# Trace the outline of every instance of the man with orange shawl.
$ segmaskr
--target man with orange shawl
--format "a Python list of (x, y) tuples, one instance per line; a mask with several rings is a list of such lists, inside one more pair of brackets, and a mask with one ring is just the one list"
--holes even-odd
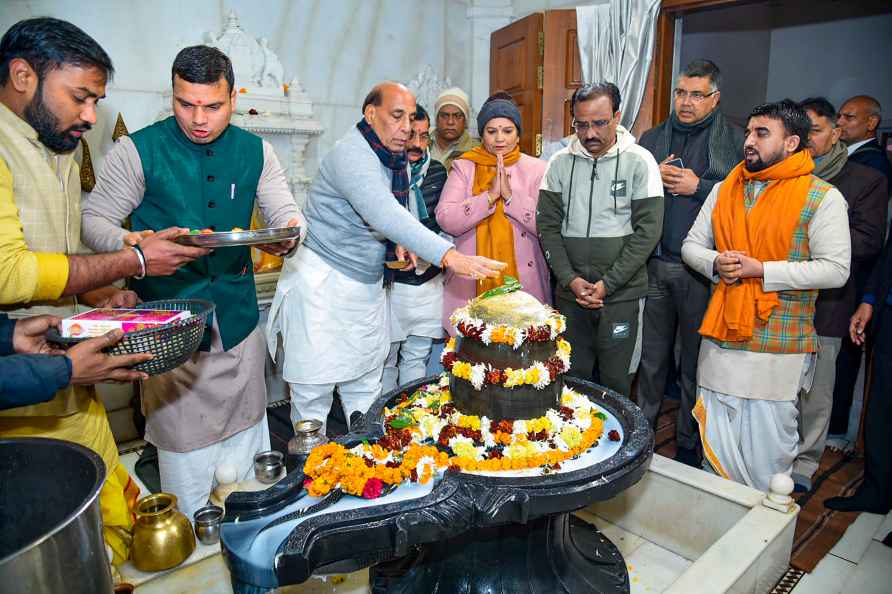
[(819, 342), (813, 324), (818, 289), (842, 287), (849, 275), (851, 248), (845, 199), (836, 188), (811, 174), (815, 166), (806, 147), (811, 123), (804, 110), (791, 100), (757, 106), (749, 116), (744, 143), (744, 159), (711, 192), (681, 248), (684, 262), (713, 281), (715, 287), (699, 332), (703, 335), (698, 364), (698, 396), (693, 415), (699, 424), (705, 460), (718, 475), (765, 491), (774, 473), (791, 474), (798, 447), (796, 399), (800, 390), (810, 389)]

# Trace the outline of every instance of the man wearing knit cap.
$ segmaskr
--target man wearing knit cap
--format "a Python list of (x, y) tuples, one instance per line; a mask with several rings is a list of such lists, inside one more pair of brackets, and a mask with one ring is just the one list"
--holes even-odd
[(470, 116), (469, 97), (463, 90), (457, 87), (452, 87), (441, 92), (435, 102), (434, 109), (436, 116), (436, 127), (431, 133), (430, 153), (432, 159), (440, 162), (450, 171), (452, 162), (455, 158), (479, 145), (479, 139), (472, 137), (466, 128)]

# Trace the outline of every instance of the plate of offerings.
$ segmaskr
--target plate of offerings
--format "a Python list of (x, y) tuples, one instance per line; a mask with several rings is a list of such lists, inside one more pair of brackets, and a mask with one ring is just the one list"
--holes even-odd
[(174, 241), (183, 245), (208, 248), (247, 246), (280, 242), (300, 238), (300, 226), (289, 227), (267, 228), (250, 230), (246, 230), (236, 227), (229, 231), (221, 232), (210, 229), (191, 229), (189, 233), (175, 238)]

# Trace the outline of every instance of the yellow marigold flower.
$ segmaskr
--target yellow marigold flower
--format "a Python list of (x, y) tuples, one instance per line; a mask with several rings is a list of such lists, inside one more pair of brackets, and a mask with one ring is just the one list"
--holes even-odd
[(477, 451), (475, 446), (469, 442), (457, 442), (452, 448), (456, 455), (461, 457), (465, 457), (475, 459), (477, 455)]
[(461, 415), (459, 418), (458, 425), (461, 427), (468, 428), (474, 430), (479, 430), (481, 425), (480, 424), (480, 418), (476, 416), (469, 416)]
[(576, 447), (582, 442), (582, 435), (580, 431), (577, 427), (567, 424), (560, 433), (561, 437), (568, 446), (572, 448)]

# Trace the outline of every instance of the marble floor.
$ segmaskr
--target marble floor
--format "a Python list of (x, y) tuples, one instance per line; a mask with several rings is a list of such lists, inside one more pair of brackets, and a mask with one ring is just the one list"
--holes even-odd
[(892, 594), (892, 584), (889, 579), (892, 574), (892, 549), (881, 542), (892, 529), (892, 514), (882, 515), (862, 513), (854, 523), (850, 525), (843, 537), (817, 566), (811, 574), (806, 574), (793, 590), (791, 594), (840, 594), (844, 593), (871, 594)]
[[(889, 578), (892, 574), (892, 548), (883, 545), (881, 541), (892, 529), (892, 513), (886, 516), (871, 514), (861, 514), (831, 551), (818, 565), (813, 573), (805, 575), (793, 590), (791, 594), (839, 594), (843, 593), (874, 594), (892, 594)], [(692, 562), (584, 511), (577, 514), (580, 518), (597, 524), (598, 528), (619, 548), (626, 560), (630, 578), (631, 594), (649, 594), (661, 592), (670, 585), (690, 566)], [(152, 594), (160, 586), (167, 592), (171, 586), (185, 587), (182, 591), (224, 593), (232, 592), (227, 581), (207, 578), (219, 575), (223, 564), (218, 555), (201, 561), (178, 577), (176, 586), (167, 580), (163, 585), (148, 583), (137, 589), (140, 594)], [(367, 592), (366, 572), (358, 572), (345, 576), (346, 580), (312, 580), (306, 584), (280, 589), (281, 594), (320, 594), (324, 593), (359, 594)], [(133, 471), (141, 443), (135, 442), (122, 447), (121, 462), (139, 483)], [(149, 492), (140, 484), (144, 493)]]

